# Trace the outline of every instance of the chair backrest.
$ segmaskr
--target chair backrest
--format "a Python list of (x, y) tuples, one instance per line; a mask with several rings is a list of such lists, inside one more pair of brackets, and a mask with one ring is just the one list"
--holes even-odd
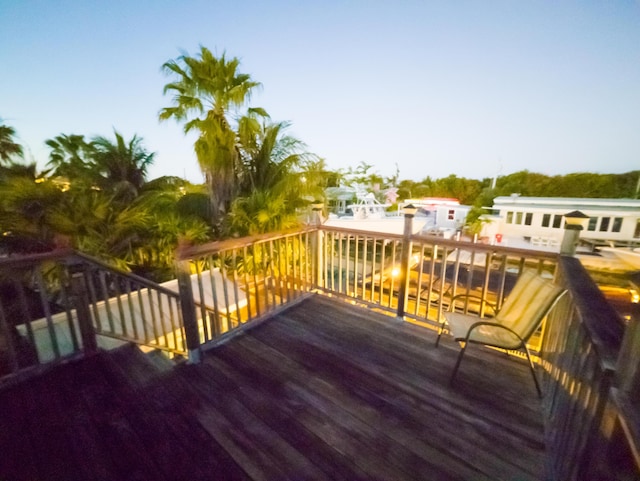
[(495, 317), (496, 321), (508, 327), (518, 334), (522, 339), (527, 340), (535, 331), (555, 302), (564, 291), (561, 287), (557, 286), (553, 282), (542, 277), (532, 270), (525, 270), (520, 276), (502, 307)]

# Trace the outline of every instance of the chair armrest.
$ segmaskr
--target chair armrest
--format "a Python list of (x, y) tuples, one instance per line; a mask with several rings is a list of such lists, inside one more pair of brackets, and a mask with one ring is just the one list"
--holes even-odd
[(455, 300), (465, 298), (467, 299), (466, 305), (468, 305), (468, 300), (471, 299), (478, 301), (479, 304), (485, 303), (485, 305), (489, 306), (493, 312), (494, 317), (497, 312), (497, 308), (494, 304), (487, 300), (479, 296), (471, 294), (459, 294), (452, 297), (449, 306), (449, 311), (454, 313), (455, 307)]
[[(481, 320), (471, 325), (468, 330), (464, 341), (468, 343), (475, 329), (485, 326), (503, 330), (514, 336), (518, 339), (521, 345), (524, 345), (525, 341), (522, 337), (510, 328), (499, 323)], [(493, 337), (488, 333), (484, 333), (481, 340), (471, 340), (471, 342), (479, 342), (483, 344), (506, 349), (517, 349), (518, 347), (506, 342), (500, 343), (497, 337), (494, 342), (489, 338)]]

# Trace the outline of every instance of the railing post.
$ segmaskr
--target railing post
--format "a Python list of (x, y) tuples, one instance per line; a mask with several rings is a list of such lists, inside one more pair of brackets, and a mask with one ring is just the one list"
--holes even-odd
[(314, 235), (313, 240), (312, 251), (313, 257), (316, 287), (320, 288), (323, 284), (323, 251), (324, 247), (323, 242), (323, 233), (321, 229), (322, 221), (322, 212), (323, 204), (321, 201), (317, 201), (312, 204), (313, 217), (313, 221), (316, 227), (315, 235)]
[(10, 372), (16, 372), (19, 368), (17, 353), (15, 349), (12, 331), (9, 327), (1, 303), (0, 306), (0, 355), (4, 354)]
[(579, 211), (573, 211), (564, 215), (565, 221), (564, 233), (560, 248), (560, 255), (575, 256), (577, 245), (578, 247), (581, 232), (584, 228), (585, 222), (588, 222), (589, 217)]
[(398, 319), (403, 319), (405, 311), (405, 306), (407, 302), (410, 276), (409, 273), (409, 267), (412, 251), (412, 242), (411, 238), (413, 230), (413, 219), (417, 209), (413, 205), (409, 204), (403, 208), (404, 216), (403, 249), (402, 253), (400, 279), (398, 298), (397, 315)]
[(97, 352), (98, 348), (95, 328), (93, 324), (89, 304), (89, 299), (86, 288), (85, 277), (86, 273), (82, 271), (77, 271), (72, 273), (70, 278), (72, 297), (72, 303), (77, 315), (78, 325), (82, 342), (83, 350), (85, 354), (89, 354)]
[(191, 281), (191, 274), (188, 260), (179, 259), (179, 255), (176, 264), (176, 271), (180, 296), (180, 303), (185, 334), (187, 351), (188, 351), (188, 359), (190, 363), (199, 363), (201, 359), (201, 351), (200, 336), (197, 321), (196, 309)]

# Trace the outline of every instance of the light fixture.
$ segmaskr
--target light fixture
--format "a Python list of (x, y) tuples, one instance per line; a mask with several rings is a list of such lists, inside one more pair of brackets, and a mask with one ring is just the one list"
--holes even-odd
[(415, 215), (418, 209), (412, 204), (408, 204), (404, 206), (402, 210), (404, 215), (411, 216)]
[(565, 219), (565, 229), (578, 230), (583, 230), (587, 225), (589, 218), (590, 217), (578, 210), (575, 210), (564, 215)]

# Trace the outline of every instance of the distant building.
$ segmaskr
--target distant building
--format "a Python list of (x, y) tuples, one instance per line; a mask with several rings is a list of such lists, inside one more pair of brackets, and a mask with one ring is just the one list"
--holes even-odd
[(640, 243), (640, 200), (634, 199), (557, 198), (525, 197), (514, 194), (495, 198), (491, 214), (484, 217), (488, 221), (483, 230), (483, 235), (489, 237), (493, 240), (496, 236), (508, 238), (522, 238), (533, 245), (556, 246), (561, 242), (565, 225), (564, 214), (577, 210), (589, 216), (588, 225), (581, 235), (581, 240), (597, 244), (631, 245)]
[(423, 233), (437, 234), (441, 233), (447, 237), (449, 237), (457, 231), (461, 230), (465, 223), (467, 214), (471, 208), (471, 206), (461, 205), (457, 199), (451, 198), (414, 198), (412, 199), (405, 199), (399, 206), (400, 211), (406, 205), (411, 204), (418, 208), (417, 216), (426, 216), (428, 220), (423, 229)]

